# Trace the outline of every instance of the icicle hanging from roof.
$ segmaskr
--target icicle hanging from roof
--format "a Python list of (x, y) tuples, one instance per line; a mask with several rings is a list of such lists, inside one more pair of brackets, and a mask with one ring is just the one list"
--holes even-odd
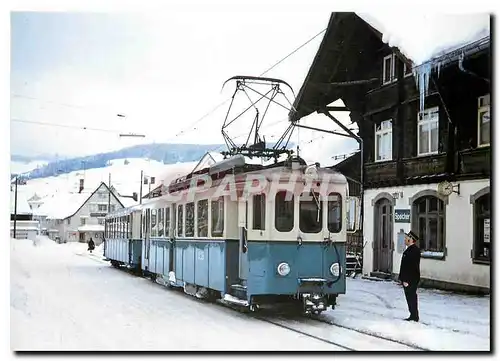
[(419, 89), (420, 111), (421, 113), (425, 108), (425, 98), (428, 94), (429, 83), (432, 70), (432, 66), (430, 62), (427, 62), (413, 69), (412, 73), (414, 75), (417, 88)]

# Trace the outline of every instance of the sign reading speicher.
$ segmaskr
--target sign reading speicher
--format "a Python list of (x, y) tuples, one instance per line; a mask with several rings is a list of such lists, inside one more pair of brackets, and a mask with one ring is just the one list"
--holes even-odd
[(410, 223), (410, 210), (406, 209), (395, 209), (394, 214), (394, 221), (397, 223)]

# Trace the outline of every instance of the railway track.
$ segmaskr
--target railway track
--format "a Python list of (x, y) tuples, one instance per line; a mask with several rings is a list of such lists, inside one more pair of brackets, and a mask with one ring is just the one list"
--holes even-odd
[(310, 337), (339, 347), (346, 351), (430, 351), (417, 345), (405, 343), (401, 341), (393, 339), (361, 330), (348, 327), (340, 324), (306, 316), (287, 317), (271, 315), (267, 316), (256, 314), (250, 314), (254, 317), (260, 320)]

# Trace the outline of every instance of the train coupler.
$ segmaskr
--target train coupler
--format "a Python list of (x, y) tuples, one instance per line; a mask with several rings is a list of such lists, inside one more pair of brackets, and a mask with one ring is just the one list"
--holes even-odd
[(302, 294), (303, 303), (304, 307), (304, 314), (319, 314), (327, 309), (327, 297), (322, 294), (313, 293), (308, 294)]

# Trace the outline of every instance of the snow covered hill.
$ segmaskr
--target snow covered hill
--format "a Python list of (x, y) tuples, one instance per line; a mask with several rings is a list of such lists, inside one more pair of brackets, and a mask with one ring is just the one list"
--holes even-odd
[[(108, 183), (111, 177), (111, 186), (114, 187), (121, 196), (132, 196), (135, 191), (139, 196), (141, 184), (141, 170), (148, 181), (148, 185), (142, 184), (142, 192), (143, 196), (162, 183), (168, 185), (170, 181), (189, 172), (195, 167), (198, 162), (193, 162), (170, 164), (164, 164), (153, 160), (140, 158), (138, 159), (116, 159), (110, 162), (110, 166), (103, 168), (99, 168), (76, 171), (62, 175), (50, 177), (33, 179), (28, 180), (25, 185), (18, 185), (18, 192), (28, 200), (35, 195), (42, 198), (41, 202), (45, 203), (59, 194), (77, 193), (79, 189), (80, 179), (84, 179), (84, 191), (92, 191), (102, 182)], [(43, 204), (38, 210), (34, 210), (34, 214), (43, 214)], [(149, 183), (154, 176), (154, 184)]]

